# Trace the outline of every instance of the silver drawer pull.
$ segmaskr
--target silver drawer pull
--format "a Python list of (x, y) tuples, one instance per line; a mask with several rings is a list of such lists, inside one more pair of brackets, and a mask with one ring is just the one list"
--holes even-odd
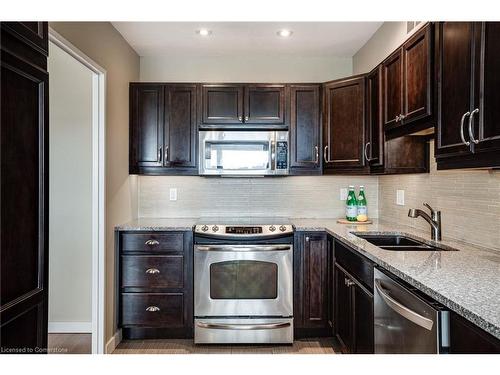
[(150, 306), (146, 308), (146, 311), (149, 312), (156, 312), (160, 311), (160, 308), (156, 306)]
[(280, 329), (292, 326), (290, 322), (273, 323), (259, 324), (235, 324), (213, 323), (208, 323), (198, 322), (197, 326), (201, 328), (213, 329), (228, 330), (265, 330)]
[(149, 239), (151, 240), (147, 240), (145, 243), (145, 245), (151, 246), (155, 245), (159, 245), (159, 242), (156, 240), (155, 240)]
[(161, 271), (156, 268), (150, 268), (145, 271), (148, 274), (159, 274), (160, 272)]

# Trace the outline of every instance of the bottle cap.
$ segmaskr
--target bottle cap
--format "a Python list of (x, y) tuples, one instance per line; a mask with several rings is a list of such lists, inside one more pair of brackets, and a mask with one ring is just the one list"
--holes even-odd
[(360, 185), (359, 187), (360, 189), (364, 189), (364, 185)]
[(349, 189), (354, 189), (354, 185), (349, 185)]

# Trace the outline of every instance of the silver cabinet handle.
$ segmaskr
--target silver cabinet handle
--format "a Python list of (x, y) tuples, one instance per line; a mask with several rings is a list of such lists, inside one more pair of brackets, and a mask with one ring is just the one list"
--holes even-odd
[(354, 284), (355, 286), (355, 283), (349, 279), (347, 278), (345, 278), (345, 285), (349, 287), (353, 286)]
[(201, 328), (213, 329), (230, 330), (261, 330), (278, 329), (285, 328), (291, 326), (290, 322), (273, 323), (263, 324), (234, 324), (214, 323), (210, 323), (196, 322), (197, 326)]
[(242, 116), (239, 116), (238, 118), (239, 122), (242, 122), (243, 121)]
[(162, 160), (162, 149), (161, 146), (158, 150), (157, 155), (157, 162), (161, 162)]
[(316, 144), (316, 146), (314, 146), (315, 154), (315, 164), (319, 164), (319, 148)]
[(195, 247), (195, 251), (211, 251), (234, 252), (241, 252), (264, 251), (288, 251), (292, 249), (290, 245), (276, 245), (264, 246), (256, 245), (252, 246), (248, 245), (227, 245), (207, 246), (203, 246), (197, 245)]
[(155, 240), (149, 239), (151, 240), (147, 240), (145, 243), (145, 245), (151, 246), (158, 245), (159, 245), (159, 242), (156, 240)]
[(371, 160), (371, 158), (369, 158), (367, 153), (368, 147), (370, 144), (371, 146), (371, 142), (367, 142), (365, 145), (364, 150), (364, 154), (366, 161), (370, 162)]
[(407, 117), (405, 115), (401, 114), (400, 113), (399, 120), (401, 121), (405, 119)]
[(146, 270), (145, 273), (148, 274), (159, 274), (160, 272), (161, 271), (156, 268), (150, 268)]
[(167, 146), (165, 146), (165, 151), (164, 153), (165, 157), (165, 161), (168, 162), (169, 160), (169, 147)]
[(470, 144), (470, 142), (465, 140), (464, 131), (463, 126), (464, 128), (464, 122), (466, 117), (470, 115), (470, 112), (465, 112), (467, 113), (464, 113), (461, 119), (460, 124), (460, 135), (463, 143), (467, 146), (471, 145)]
[(156, 312), (160, 311), (160, 308), (156, 306), (150, 306), (146, 308), (146, 311), (149, 312)]
[(324, 148), (323, 156), (324, 158), (325, 163), (329, 163), (328, 157), (327, 154), (329, 146), (327, 144)]
[(375, 287), (384, 301), (385, 301), (390, 308), (400, 315), (411, 321), (416, 324), (430, 331), (432, 328), (434, 323), (432, 320), (425, 317), (419, 314), (405, 306), (388, 295), (385, 290), (381, 285), (381, 281), (377, 279), (375, 282)]
[(398, 114), (395, 119), (395, 122), (399, 122), (400, 118), (400, 117)]
[(306, 242), (309, 242), (310, 240), (309, 236), (306, 236), (305, 239)]
[(245, 116), (245, 121), (249, 121), (249, 116)]
[(479, 113), (479, 109), (477, 108), (473, 110), (470, 115), (469, 120), (468, 132), (469, 132), (470, 139), (474, 144), (478, 144), (480, 141), (475, 139), (473, 132), (473, 121), (474, 115), (475, 113)]

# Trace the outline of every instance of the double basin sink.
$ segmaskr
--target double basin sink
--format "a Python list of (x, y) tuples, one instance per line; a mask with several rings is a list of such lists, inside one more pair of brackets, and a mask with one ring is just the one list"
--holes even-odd
[(360, 233), (358, 232), (353, 234), (382, 249), (392, 251), (459, 251), (452, 248), (432, 245), (403, 235), (387, 234), (379, 233), (375, 234), (371, 233)]

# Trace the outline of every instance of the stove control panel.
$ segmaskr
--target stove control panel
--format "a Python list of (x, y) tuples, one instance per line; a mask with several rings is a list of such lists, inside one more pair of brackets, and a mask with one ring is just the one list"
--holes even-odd
[(249, 226), (241, 225), (203, 224), (195, 226), (195, 232), (206, 236), (227, 237), (255, 237), (278, 236), (292, 234), (294, 230), (292, 225), (277, 224)]

